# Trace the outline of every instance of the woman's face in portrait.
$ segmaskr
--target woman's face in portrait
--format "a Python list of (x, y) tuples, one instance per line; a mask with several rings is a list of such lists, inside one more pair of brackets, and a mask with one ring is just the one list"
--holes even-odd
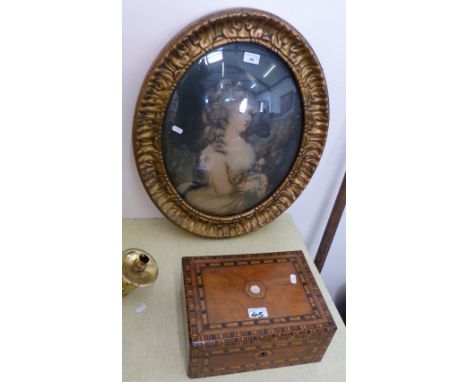
[(244, 132), (249, 126), (252, 120), (253, 113), (254, 111), (252, 107), (248, 102), (248, 98), (245, 98), (241, 101), (229, 102), (228, 105), (229, 115), (228, 124), (236, 128), (238, 132)]

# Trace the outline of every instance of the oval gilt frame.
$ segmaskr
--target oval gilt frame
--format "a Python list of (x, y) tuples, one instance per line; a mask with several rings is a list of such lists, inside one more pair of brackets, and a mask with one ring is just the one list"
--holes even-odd
[[(315, 170), (322, 154), (327, 136), (329, 116), (327, 87), (321, 66), (311, 47), (298, 31), (275, 15), (259, 10), (241, 8), (227, 10), (211, 14), (191, 24), (169, 42), (156, 59), (145, 78), (136, 107), (133, 126), (133, 146), (135, 159), (140, 177), (147, 192), (152, 201), (169, 220), (184, 229), (198, 235), (215, 238), (232, 237), (248, 233), (266, 225), (285, 211), (304, 190)], [(250, 210), (232, 216), (215, 216), (199, 211), (188, 204), (178, 193), (170, 181), (164, 164), (161, 138), (166, 108), (179, 81), (193, 63), (212, 49), (234, 42), (248, 42), (257, 44), (277, 54), (290, 69), (296, 80), (300, 90), (303, 110), (303, 129), (300, 148), (288, 175), (275, 191), (265, 200)]]

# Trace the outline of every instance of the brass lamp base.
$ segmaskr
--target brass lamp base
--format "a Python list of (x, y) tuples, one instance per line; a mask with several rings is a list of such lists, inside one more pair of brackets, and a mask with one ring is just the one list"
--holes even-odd
[(131, 248), (123, 251), (122, 268), (122, 296), (126, 295), (137, 288), (149, 285), (157, 279), (159, 271), (155, 260), (148, 252), (135, 248)]

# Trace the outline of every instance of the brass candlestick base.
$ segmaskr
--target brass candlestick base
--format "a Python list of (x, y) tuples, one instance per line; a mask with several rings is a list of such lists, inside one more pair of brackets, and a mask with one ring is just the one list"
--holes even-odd
[(133, 290), (139, 287), (146, 286), (154, 282), (157, 278), (159, 273), (157, 263), (151, 255), (141, 249), (133, 248), (123, 251), (122, 268), (122, 295), (124, 296)]

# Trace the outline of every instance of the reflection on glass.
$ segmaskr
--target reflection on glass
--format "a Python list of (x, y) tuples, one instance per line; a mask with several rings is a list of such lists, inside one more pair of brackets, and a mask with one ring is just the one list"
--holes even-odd
[(165, 118), (163, 133), (163, 154), (168, 176), (180, 195), (192, 206), (200, 211), (219, 216), (233, 215), (254, 207), (274, 192), (285, 178), (295, 158), (300, 142), (302, 127), (302, 111), (298, 88), (290, 71), (277, 55), (257, 45), (249, 43), (231, 43), (208, 53), (187, 71), (173, 93)]

